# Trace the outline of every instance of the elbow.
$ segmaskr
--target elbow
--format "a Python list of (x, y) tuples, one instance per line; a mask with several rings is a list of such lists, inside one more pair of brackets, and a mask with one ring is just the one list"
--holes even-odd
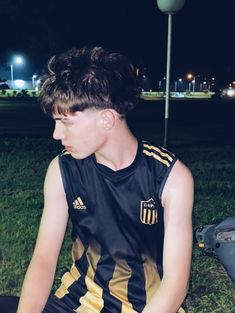
[(182, 302), (183, 302), (185, 298), (186, 297), (189, 290), (189, 283), (188, 281), (185, 285), (181, 286), (181, 287), (180, 290), (181, 288), (180, 294), (181, 292), (181, 296)]
[(189, 280), (187, 279), (182, 279), (182, 277), (164, 277), (163, 275), (162, 284), (168, 287), (167, 288), (167, 289), (172, 291), (172, 295), (173, 294), (178, 298), (180, 303), (182, 303), (184, 300), (188, 292), (189, 288)]

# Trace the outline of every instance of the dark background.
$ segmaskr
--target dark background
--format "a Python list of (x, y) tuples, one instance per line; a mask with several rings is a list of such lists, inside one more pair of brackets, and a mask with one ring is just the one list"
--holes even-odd
[[(0, 26), (1, 34), (0, 57), (0, 71), (6, 70), (13, 54), (21, 54), (25, 56), (26, 62), (22, 68), (14, 71), (22, 71), (23, 79), (31, 79), (32, 74), (39, 73), (49, 57), (54, 54), (75, 46), (79, 47), (85, 45), (101, 45), (109, 49), (126, 54), (134, 65), (144, 69), (156, 79), (165, 75), (167, 32), (167, 16), (158, 9), (156, 0), (65, 0), (61, 1), (55, 0), (0, 0)], [(180, 77), (189, 72), (196, 74), (214, 76), (223, 82), (228, 82), (234, 79), (235, 62), (234, 35), (234, 22), (235, 0), (186, 0), (183, 9), (173, 16), (172, 51), (172, 75)]]

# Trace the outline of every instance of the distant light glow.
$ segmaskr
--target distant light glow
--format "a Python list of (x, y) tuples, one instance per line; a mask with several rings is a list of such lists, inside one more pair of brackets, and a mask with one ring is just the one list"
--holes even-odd
[(232, 97), (234, 97), (235, 95), (235, 89), (231, 89), (233, 88), (227, 90), (227, 96)]
[(20, 79), (16, 80), (15, 79), (14, 83), (17, 88), (23, 88), (25, 84), (25, 81)]
[(16, 56), (15, 59), (15, 63), (20, 64), (24, 63), (23, 62), (23, 58), (20, 56)]

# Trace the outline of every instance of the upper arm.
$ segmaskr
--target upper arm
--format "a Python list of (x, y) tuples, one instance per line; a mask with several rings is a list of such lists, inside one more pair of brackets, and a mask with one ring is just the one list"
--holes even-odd
[(165, 229), (164, 240), (163, 261), (164, 275), (175, 278), (183, 283), (187, 283), (190, 270), (192, 249), (192, 219), (193, 193), (193, 178), (188, 168), (179, 161), (177, 161), (174, 166), (166, 182), (162, 195), (162, 199), (164, 210), (164, 225)]
[(48, 261), (56, 262), (58, 257), (63, 240), (66, 229), (68, 218), (68, 208), (60, 171), (58, 161), (58, 157), (54, 158), (48, 168), (44, 184), (44, 207), (39, 230), (37, 241), (35, 249), (34, 254), (40, 257), (47, 257)]

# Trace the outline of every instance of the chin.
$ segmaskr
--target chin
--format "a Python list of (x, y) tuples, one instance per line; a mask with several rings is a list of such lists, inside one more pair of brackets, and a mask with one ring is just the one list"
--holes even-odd
[(71, 152), (71, 155), (73, 158), (81, 160), (84, 159), (90, 155), (88, 155), (80, 153), (75, 153)]

